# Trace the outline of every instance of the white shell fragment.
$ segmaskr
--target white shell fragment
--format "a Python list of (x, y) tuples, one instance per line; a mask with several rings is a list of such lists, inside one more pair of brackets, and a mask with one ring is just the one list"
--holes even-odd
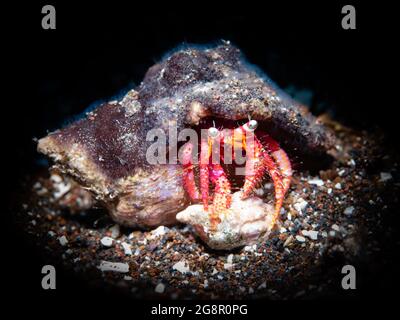
[(113, 238), (107, 237), (108, 236), (104, 237), (103, 237), (100, 241), (102, 245), (108, 247), (112, 246), (113, 242)]
[(68, 240), (64, 235), (58, 238), (59, 242), (62, 246), (64, 246), (68, 244)]
[(152, 236), (150, 237), (153, 238), (162, 237), (164, 235), (168, 232), (168, 228), (167, 228), (164, 226), (160, 226), (155, 229), (151, 231)]
[(311, 239), (312, 240), (317, 240), (318, 238), (318, 231), (312, 230), (302, 230), (303, 237), (304, 236), (305, 236)]
[(344, 210), (344, 214), (350, 216), (352, 215), (355, 209), (354, 206), (350, 206), (348, 207)]
[(190, 272), (190, 269), (187, 262), (183, 260), (180, 261), (173, 265), (173, 269), (179, 271), (181, 273), (186, 273)]
[(296, 236), (296, 240), (300, 242), (305, 242), (306, 240), (303, 236), (297, 235)]
[(132, 255), (132, 252), (131, 245), (125, 242), (122, 242), (121, 244), (124, 250), (125, 255)]
[(120, 233), (120, 228), (118, 224), (116, 224), (110, 228), (109, 231), (111, 231), (111, 238), (115, 239), (119, 237)]
[(129, 265), (126, 263), (113, 262), (105, 261), (101, 261), (100, 265), (98, 267), (102, 272), (106, 271), (110, 271), (122, 273), (128, 273), (129, 271)]
[(392, 177), (391, 173), (387, 172), (381, 172), (380, 175), (380, 180), (381, 182), (385, 182), (392, 179)]
[(299, 198), (294, 204), (293, 206), (299, 214), (302, 214), (305, 209), (308, 205), (308, 202), (303, 199), (304, 198)]
[(308, 183), (314, 185), (319, 186), (319, 187), (324, 185), (324, 181), (320, 179), (316, 178), (314, 179), (312, 179), (308, 181)]
[[(204, 211), (203, 205), (198, 204), (192, 205), (177, 214), (176, 219), (181, 222), (192, 225), (201, 239), (207, 243), (210, 248), (228, 250), (237, 247), (254, 244), (261, 238), (268, 236), (273, 227), (272, 221), (274, 210), (272, 205), (264, 203), (260, 198), (253, 197), (243, 200), (240, 199), (241, 192), (235, 192), (232, 197), (231, 207), (219, 215), (221, 221), (217, 226), (216, 230), (211, 231), (208, 212)], [(208, 210), (213, 210), (211, 205)]]
[(165, 289), (165, 285), (162, 283), (158, 283), (156, 287), (155, 288), (155, 292), (158, 293), (163, 293)]

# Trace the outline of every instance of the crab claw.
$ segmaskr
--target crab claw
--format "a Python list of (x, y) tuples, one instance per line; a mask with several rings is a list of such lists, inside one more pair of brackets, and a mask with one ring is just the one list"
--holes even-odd
[(242, 144), (246, 152), (245, 182), (242, 191), (242, 199), (246, 199), (252, 192), (257, 185), (261, 182), (266, 171), (272, 178), (274, 184), (275, 194), (275, 208), (274, 221), (276, 221), (283, 203), (284, 197), (290, 185), (292, 173), (290, 162), (286, 154), (279, 146), (277, 142), (268, 136), (267, 136), (263, 145), (255, 135), (254, 132), (257, 127), (257, 121), (252, 120), (239, 128), (242, 132)]

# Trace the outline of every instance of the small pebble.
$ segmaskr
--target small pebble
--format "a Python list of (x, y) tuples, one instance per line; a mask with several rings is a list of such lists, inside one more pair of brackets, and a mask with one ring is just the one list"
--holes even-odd
[(233, 269), (234, 265), (235, 264), (229, 263), (224, 263), (224, 269), (229, 270)]
[(293, 240), (293, 236), (291, 234), (286, 240), (284, 243), (284, 247), (288, 246)]
[(182, 273), (186, 273), (191, 271), (190, 270), (188, 263), (184, 260), (182, 260), (173, 265), (173, 269), (178, 271)]
[(122, 242), (121, 244), (124, 250), (125, 255), (132, 255), (131, 245), (125, 242)]
[(100, 241), (103, 246), (108, 247), (112, 246), (113, 242), (113, 239), (110, 237), (103, 237)]
[(105, 261), (101, 261), (100, 265), (97, 267), (102, 271), (111, 271), (116, 272), (125, 273), (129, 272), (129, 265), (126, 263), (113, 262)]
[(114, 239), (119, 237), (120, 233), (120, 229), (119, 225), (115, 224), (117, 225), (112, 226), (109, 230), (111, 231), (111, 237), (114, 238)]
[(62, 236), (58, 239), (60, 244), (63, 246), (66, 246), (64, 245), (68, 244), (68, 240), (67, 239), (64, 235)]
[(391, 173), (385, 172), (381, 172), (380, 175), (380, 180), (381, 182), (385, 182), (392, 179), (392, 177)]
[(318, 232), (313, 230), (307, 231), (309, 230), (303, 230), (302, 233), (303, 235), (308, 237), (313, 240), (317, 240), (318, 238)]
[(349, 206), (351, 207), (347, 207), (344, 211), (344, 214), (346, 215), (350, 215), (349, 216), (353, 214), (355, 208), (353, 206)]
[(340, 229), (338, 225), (334, 224), (333, 224), (331, 228), (336, 231), (339, 231)]
[(324, 181), (320, 179), (311, 179), (313, 180), (309, 180), (308, 183), (312, 185), (321, 186), (325, 185), (324, 184)]
[(246, 251), (253, 252), (257, 250), (257, 245), (255, 244), (251, 246), (249, 245), (250, 246), (245, 246), (244, 249)]
[(303, 236), (297, 235), (296, 236), (296, 240), (300, 242), (305, 242), (306, 240)]
[(264, 282), (258, 286), (258, 290), (266, 288), (266, 282)]
[(155, 292), (158, 293), (163, 293), (165, 289), (165, 285), (163, 283), (159, 283), (155, 288)]
[(163, 226), (160, 226), (158, 227), (152, 231), (151, 232), (152, 236), (155, 237), (159, 237), (163, 236), (167, 231), (169, 229)]
[(302, 213), (302, 212), (307, 206), (308, 204), (309, 203), (302, 198), (299, 198), (293, 206), (301, 215)]

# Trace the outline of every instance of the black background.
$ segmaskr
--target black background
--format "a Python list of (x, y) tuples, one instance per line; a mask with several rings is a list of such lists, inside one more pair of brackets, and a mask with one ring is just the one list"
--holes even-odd
[[(388, 143), (397, 143), (396, 91), (389, 87), (399, 83), (389, 77), (397, 75), (391, 59), (396, 54), (387, 46), (396, 43), (396, 19), (389, 18), (394, 11), (387, 4), (348, 2), (304, 2), (296, 4), (266, 1), (261, 5), (248, 2), (219, 4), (199, 1), (174, 5), (165, 2), (162, 8), (156, 3), (127, 4), (114, 1), (107, 4), (49, 1), (35, 4), (18, 3), (2, 9), (3, 27), (4, 80), (7, 85), (3, 93), (2, 114), (4, 171), (7, 200), (13, 199), (21, 178), (36, 168), (38, 158), (33, 140), (66, 123), (96, 101), (106, 100), (139, 84), (146, 70), (168, 51), (184, 43), (211, 44), (225, 38), (242, 49), (248, 60), (258, 66), (283, 89), (291, 86), (312, 91), (311, 110), (317, 114), (328, 112), (340, 121), (353, 127), (372, 130), (378, 126), (387, 132)], [(10, 284), (7, 294), (14, 299), (23, 301), (28, 310), (49, 310), (49, 305), (66, 308), (66, 312), (73, 312), (75, 305), (86, 305), (91, 311), (108, 309), (114, 304), (121, 305), (120, 297), (98, 295), (84, 287), (74, 277), (59, 275), (56, 291), (44, 292), (40, 286), (42, 261), (23, 240), (17, 230), (7, 228), (6, 246), (10, 253), (3, 253), (5, 270), (2, 275)], [(346, 4), (354, 4), (357, 11), (357, 30), (343, 30), (341, 26), (341, 7)], [(57, 14), (57, 30), (42, 30), (41, 25), (41, 9), (44, 4), (54, 4)], [(385, 291), (371, 283), (372, 288), (360, 294), (360, 298), (375, 299)]]

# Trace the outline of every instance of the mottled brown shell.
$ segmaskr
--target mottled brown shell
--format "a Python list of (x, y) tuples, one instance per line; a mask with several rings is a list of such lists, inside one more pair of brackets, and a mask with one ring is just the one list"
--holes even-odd
[(149, 69), (140, 85), (134, 90), (129, 91), (121, 100), (104, 104), (87, 114), (86, 118), (79, 120), (65, 128), (53, 132), (39, 141), (38, 150), (51, 157), (62, 171), (70, 174), (87, 187), (110, 209), (111, 214), (117, 221), (127, 225), (150, 226), (175, 223), (175, 213), (186, 207), (188, 203), (181, 182), (181, 168), (177, 165), (149, 165), (146, 160), (146, 150), (153, 141), (146, 141), (147, 131), (156, 128), (162, 128), (167, 132), (169, 126), (174, 125), (179, 130), (198, 125), (202, 118), (211, 117), (232, 120), (246, 119), (250, 117), (264, 123), (279, 142), (283, 140), (275, 135), (281, 135), (287, 143), (307, 154), (324, 154), (332, 144), (331, 134), (307, 110), (274, 86), (265, 76), (261, 75), (250, 65), (244, 61), (239, 50), (225, 42), (223, 45), (208, 49), (188, 48), (174, 53)]

